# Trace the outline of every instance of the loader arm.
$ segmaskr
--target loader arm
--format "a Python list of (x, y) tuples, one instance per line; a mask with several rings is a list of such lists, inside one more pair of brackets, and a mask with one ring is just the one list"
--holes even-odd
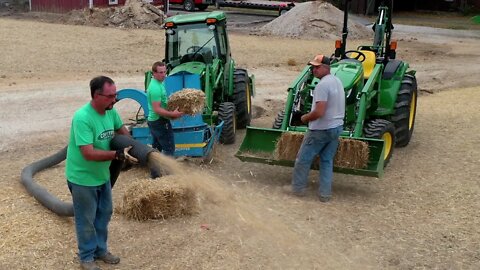
[(372, 100), (377, 96), (379, 90), (374, 89), (375, 85), (379, 86), (381, 82), (381, 72), (383, 68), (383, 64), (377, 64), (371, 74), (365, 85), (361, 91), (358, 95), (357, 99), (359, 99), (358, 113), (354, 130), (353, 137), (362, 137), (363, 133), (363, 128), (365, 119), (367, 114), (367, 110), (370, 108)]

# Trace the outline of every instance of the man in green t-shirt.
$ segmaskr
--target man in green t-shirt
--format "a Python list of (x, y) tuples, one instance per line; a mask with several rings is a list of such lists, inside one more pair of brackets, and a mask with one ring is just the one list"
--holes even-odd
[(66, 162), (65, 172), (69, 189), (72, 196), (74, 211), (74, 216), (81, 268), (90, 270), (100, 269), (95, 262), (95, 258), (110, 264), (119, 264), (120, 258), (111, 254), (107, 247), (108, 224), (112, 214), (112, 201), (109, 166), (112, 160), (116, 159), (122, 161), (126, 159), (133, 161), (136, 160), (128, 154), (129, 147), (116, 151), (110, 150), (110, 142), (115, 133), (129, 135), (128, 131), (123, 125), (121, 118), (113, 107), (116, 102), (116, 87), (112, 79), (104, 76), (100, 76), (90, 80), (90, 88), (92, 100), (76, 111), (72, 120)]
[[(169, 111), (167, 109), (168, 97), (163, 82), (166, 76), (166, 67), (164, 62), (155, 62), (152, 67), (153, 76), (147, 89), (147, 96), (149, 113), (148, 116), (148, 124), (152, 137), (152, 147), (169, 156), (173, 156), (175, 151), (174, 135), (172, 126), (169, 119), (176, 119), (184, 115), (179, 110)], [(151, 178), (155, 178), (159, 177), (159, 172), (151, 168)]]

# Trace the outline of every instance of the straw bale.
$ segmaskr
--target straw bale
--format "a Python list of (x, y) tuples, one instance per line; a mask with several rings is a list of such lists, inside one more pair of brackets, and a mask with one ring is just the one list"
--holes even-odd
[(191, 115), (203, 112), (205, 101), (205, 95), (203, 91), (196, 89), (185, 88), (170, 95), (168, 102), (168, 110), (172, 111), (176, 109), (186, 114)]
[(347, 139), (341, 138), (334, 161), (335, 166), (338, 167), (356, 169), (361, 169), (367, 167), (369, 158), (369, 150), (368, 143), (362, 141), (351, 139)]
[(165, 176), (158, 180), (140, 180), (127, 187), (124, 194), (122, 204), (117, 210), (121, 214), (129, 218), (137, 220), (160, 219), (190, 215), (194, 214), (198, 208), (198, 203), (193, 189), (178, 183), (178, 176), (169, 175)]
[(284, 132), (278, 140), (276, 146), (274, 157), (275, 159), (284, 160), (295, 160), (298, 152), (303, 141), (304, 133), (298, 132)]
[[(368, 143), (357, 140), (345, 138), (339, 138), (339, 144), (334, 161), (334, 166), (338, 167), (356, 169), (364, 168), (368, 165), (369, 153)], [(304, 133), (298, 132), (284, 132), (277, 142), (274, 154), (274, 158), (278, 160), (295, 160), (304, 138)], [(314, 162), (313, 168), (318, 169), (319, 158), (317, 157)]]

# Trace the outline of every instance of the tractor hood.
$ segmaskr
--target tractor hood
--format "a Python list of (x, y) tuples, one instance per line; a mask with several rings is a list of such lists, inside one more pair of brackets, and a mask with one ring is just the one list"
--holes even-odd
[(359, 82), (359, 80), (363, 78), (363, 68), (361, 62), (355, 62), (341, 61), (331, 65), (331, 73), (338, 77), (341, 81), (345, 89), (350, 89)]
[(188, 73), (201, 75), (203, 71), (204, 71), (206, 66), (205, 63), (199, 62), (186, 62), (188, 63), (184, 63), (177, 66), (169, 73), (169, 75), (173, 75), (177, 73), (185, 72)]

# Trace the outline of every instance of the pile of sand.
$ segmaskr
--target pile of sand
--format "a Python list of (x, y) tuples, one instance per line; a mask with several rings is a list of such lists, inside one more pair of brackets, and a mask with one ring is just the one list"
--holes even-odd
[(161, 29), (165, 18), (163, 11), (152, 5), (139, 0), (127, 0), (123, 6), (112, 8), (98, 8), (78, 10), (71, 11), (67, 20), (67, 23), (82, 25), (87, 25), (100, 27), (104, 26), (124, 28), (160, 29)]
[[(260, 34), (267, 35), (274, 35), (288, 37), (317, 39), (322, 38), (333, 39), (337, 39), (341, 37), (343, 26), (343, 12), (329, 3), (321, 1), (315, 1), (296, 4), (294, 8), (259, 29)], [(372, 30), (366, 27), (349, 19), (348, 26), (349, 33), (348, 37), (354, 39), (368, 38), (373, 35)]]

